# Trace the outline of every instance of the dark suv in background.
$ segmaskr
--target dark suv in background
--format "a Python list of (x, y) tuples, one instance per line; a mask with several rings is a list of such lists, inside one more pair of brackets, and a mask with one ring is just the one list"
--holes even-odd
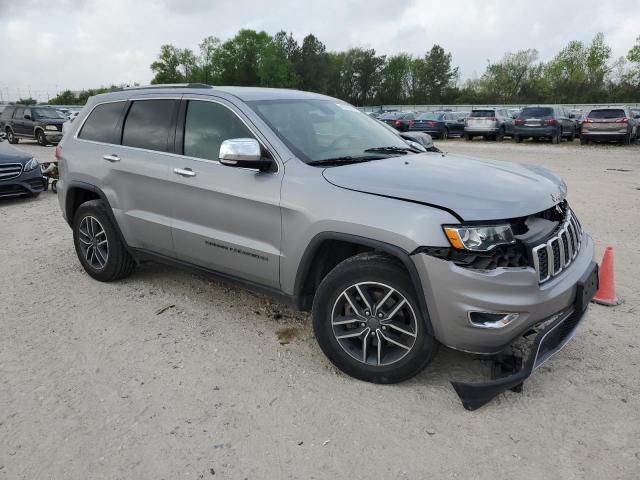
[(37, 140), (40, 145), (45, 146), (50, 143), (58, 143), (62, 137), (62, 126), (66, 119), (64, 115), (51, 107), (41, 106), (30, 106), (12, 105), (5, 108), (2, 112), (0, 119), (0, 126), (5, 133), (8, 141), (13, 144), (18, 143), (20, 138), (31, 139)]
[(513, 128), (514, 124), (512, 116), (505, 108), (485, 108), (483, 109), (473, 109), (469, 115), (465, 120), (464, 127), (464, 139), (471, 140), (476, 136), (482, 136), (485, 140), (490, 139), (498, 141), (502, 141), (505, 136), (513, 136)]
[(523, 108), (519, 115), (515, 120), (514, 137), (516, 143), (520, 143), (526, 138), (531, 138), (535, 139), (546, 138), (551, 140), (553, 144), (558, 144), (562, 138), (567, 138), (569, 142), (574, 140), (576, 133), (576, 123), (574, 119), (575, 115), (567, 112), (563, 107), (557, 106), (533, 106)]
[(450, 136), (462, 136), (464, 132), (464, 124), (465, 112), (425, 112), (419, 114), (409, 128), (410, 131), (420, 131), (425, 132), (433, 137), (441, 139), (446, 139)]

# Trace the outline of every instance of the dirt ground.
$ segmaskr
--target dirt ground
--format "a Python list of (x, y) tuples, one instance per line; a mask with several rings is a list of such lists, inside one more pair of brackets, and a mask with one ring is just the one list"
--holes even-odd
[[(508, 392), (474, 413), (464, 410), (449, 383), (451, 379), (469, 379), (486, 370), (485, 361), (443, 348), (433, 364), (413, 380), (394, 386), (372, 385), (349, 378), (333, 368), (315, 343), (308, 316), (277, 305), (266, 298), (184, 271), (160, 265), (143, 265), (126, 281), (101, 285), (85, 274), (76, 258), (70, 229), (61, 217), (55, 195), (48, 191), (35, 200), (0, 200), (0, 479), (317, 479), (332, 478), (422, 479), (429, 478), (488, 479), (638, 479), (640, 468), (640, 337), (638, 329), (640, 296), (640, 147), (522, 144), (451, 140), (438, 144), (448, 152), (546, 165), (563, 175), (569, 187), (569, 201), (597, 245), (598, 261), (607, 245), (615, 247), (618, 292), (626, 302), (615, 308), (592, 306), (587, 321), (573, 341), (526, 382), (523, 394)], [(44, 160), (53, 156), (53, 149), (22, 143), (18, 146)]]

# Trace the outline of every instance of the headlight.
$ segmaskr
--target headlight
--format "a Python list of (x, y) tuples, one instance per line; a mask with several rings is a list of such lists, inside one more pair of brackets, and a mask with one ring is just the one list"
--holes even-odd
[(444, 226), (444, 230), (447, 237), (453, 247), (461, 250), (480, 251), (489, 251), (501, 244), (510, 244), (515, 242), (515, 238), (509, 225), (497, 225), (495, 226)]
[(32, 158), (24, 165), (24, 169), (22, 169), (26, 172), (33, 170), (39, 166), (39, 165), (38, 161), (34, 158)]
[(56, 131), (58, 130), (56, 126), (54, 125), (46, 125), (45, 128), (45, 130), (52, 131)]

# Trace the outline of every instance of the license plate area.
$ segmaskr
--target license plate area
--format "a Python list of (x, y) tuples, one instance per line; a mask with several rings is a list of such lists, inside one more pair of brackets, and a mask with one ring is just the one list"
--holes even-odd
[(598, 265), (594, 262), (578, 282), (577, 286), (575, 304), (575, 310), (581, 313), (585, 311), (599, 287), (599, 272)]

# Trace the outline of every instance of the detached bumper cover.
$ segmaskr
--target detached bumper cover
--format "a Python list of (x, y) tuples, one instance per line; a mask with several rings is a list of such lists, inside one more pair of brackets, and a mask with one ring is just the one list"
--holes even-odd
[(474, 410), (484, 405), (496, 396), (510, 389), (518, 389), (521, 385), (535, 370), (566, 345), (572, 338), (579, 324), (584, 317), (588, 306), (599, 286), (598, 267), (594, 262), (577, 284), (576, 298), (573, 306), (566, 311), (562, 312), (545, 325), (538, 333), (523, 365), (519, 370), (509, 375), (483, 382), (450, 382), (467, 410)]

